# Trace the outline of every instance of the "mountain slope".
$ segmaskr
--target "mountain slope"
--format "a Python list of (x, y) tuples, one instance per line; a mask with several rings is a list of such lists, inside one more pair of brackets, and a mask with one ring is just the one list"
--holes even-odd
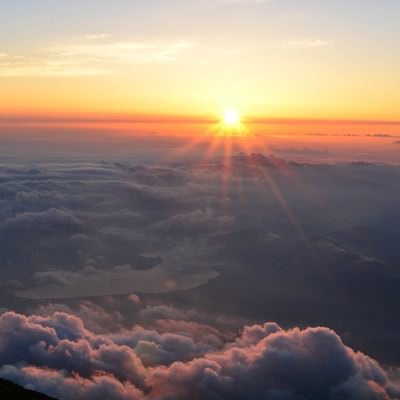
[(0, 378), (0, 387), (1, 399), (8, 400), (55, 400), (55, 399), (33, 391), (25, 389), (22, 387), (8, 381), (4, 380)]

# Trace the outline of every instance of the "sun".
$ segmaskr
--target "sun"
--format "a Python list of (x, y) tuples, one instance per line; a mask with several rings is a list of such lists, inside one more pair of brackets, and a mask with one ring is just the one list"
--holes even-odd
[(241, 118), (240, 112), (237, 109), (233, 108), (228, 108), (223, 111), (222, 117), (223, 123), (227, 126), (232, 126), (230, 127), (238, 126), (236, 125), (240, 124)]
[(219, 122), (212, 127), (211, 129), (214, 135), (217, 136), (229, 138), (232, 137), (243, 137), (248, 136), (249, 132), (245, 122), (246, 120), (238, 109), (233, 107), (228, 107), (230, 108), (226, 108), (221, 112)]

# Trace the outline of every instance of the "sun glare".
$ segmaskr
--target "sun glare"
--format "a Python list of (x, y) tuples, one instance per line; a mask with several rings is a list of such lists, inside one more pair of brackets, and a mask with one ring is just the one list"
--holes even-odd
[(223, 121), (225, 125), (232, 126), (238, 125), (240, 122), (240, 118), (241, 120), (240, 114), (238, 110), (233, 108), (228, 108), (230, 109), (225, 109), (223, 113)]

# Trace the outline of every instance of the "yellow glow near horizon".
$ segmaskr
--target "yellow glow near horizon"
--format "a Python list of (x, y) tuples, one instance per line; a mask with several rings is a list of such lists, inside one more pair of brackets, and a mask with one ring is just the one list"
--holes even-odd
[(211, 129), (214, 135), (224, 137), (241, 137), (248, 136), (249, 132), (242, 120), (242, 115), (240, 111), (236, 108), (225, 108), (221, 113), (220, 119), (219, 123), (215, 124)]
[(241, 121), (241, 117), (240, 113), (237, 109), (233, 108), (228, 108), (224, 110), (223, 115), (223, 121), (225, 125), (233, 127), (233, 126), (237, 126), (240, 122)]

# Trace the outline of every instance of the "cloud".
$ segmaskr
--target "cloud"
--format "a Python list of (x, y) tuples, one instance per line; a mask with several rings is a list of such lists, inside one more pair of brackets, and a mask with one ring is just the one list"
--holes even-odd
[(295, 156), (314, 157), (318, 158), (319, 157), (334, 157), (335, 153), (327, 149), (314, 148), (310, 148), (304, 147), (305, 148), (287, 147), (274, 147), (274, 145), (271, 149), (275, 153), (279, 154), (290, 155), (291, 157)]
[(296, 399), (300, 398), (315, 399), (360, 399), (368, 397), (372, 399), (391, 398), (398, 396), (400, 387), (395, 382), (391, 382), (387, 375), (377, 363), (361, 353), (357, 353), (346, 347), (334, 332), (325, 328), (309, 328), (302, 330), (297, 328), (285, 331), (274, 325), (267, 324), (263, 327), (255, 327), (266, 332), (260, 338), (249, 343), (245, 340), (220, 352), (214, 353), (187, 363), (175, 363), (167, 368), (158, 368), (153, 371), (149, 381), (158, 393), (162, 394), (161, 398), (170, 399), (181, 399), (193, 396), (200, 398), (240, 399), (248, 397), (255, 399)]
[(123, 329), (123, 316), (120, 311), (116, 310), (114, 304), (114, 309), (108, 309), (107, 311), (99, 305), (89, 301), (85, 301), (80, 303), (78, 307), (74, 310), (66, 305), (57, 303), (51, 303), (39, 306), (36, 311), (37, 314), (43, 317), (51, 317), (57, 312), (72, 314), (84, 321), (85, 326), (91, 331), (95, 333), (106, 333), (112, 330)]
[(165, 305), (159, 305), (155, 306), (148, 306), (142, 310), (140, 312), (141, 317), (145, 319), (157, 319), (178, 320), (182, 320), (186, 319), (185, 314), (181, 311), (173, 307)]
[(150, 229), (160, 233), (168, 234), (171, 233), (175, 235), (203, 235), (206, 233), (210, 233), (218, 231), (224, 231), (230, 229), (234, 226), (234, 217), (230, 216), (217, 216), (213, 209), (208, 208), (204, 210), (198, 210), (185, 214), (178, 214), (168, 218), (165, 220), (158, 222), (150, 227)]
[(0, 225), (0, 229), (3, 229), (7, 231), (16, 231), (21, 232), (34, 230), (35, 232), (44, 234), (51, 232), (55, 233), (69, 232), (75, 232), (81, 229), (82, 222), (68, 210), (57, 209), (55, 208), (51, 208), (42, 212), (31, 212), (19, 213), (17, 216), (8, 218)]
[(311, 48), (309, 49), (315, 48), (319, 48), (331, 46), (335, 43), (334, 42), (333, 40), (316, 39), (292, 39), (294, 40), (289, 40), (282, 43), (282, 48), (304, 49)]
[(216, 0), (220, 3), (227, 4), (263, 4), (268, 3), (274, 1), (272, 0)]
[(89, 58), (93, 59), (97, 58), (106, 62), (120, 64), (130, 64), (151, 62), (158, 61), (170, 61), (176, 58), (183, 51), (193, 46), (191, 42), (180, 40), (168, 43), (128, 41), (117, 41), (97, 43), (89, 43), (65, 44), (53, 46), (46, 49), (48, 53), (68, 58), (77, 58), (81, 59)]
[(189, 243), (175, 247), (155, 258), (159, 262), (156, 266), (143, 270), (135, 268), (129, 265), (119, 265), (100, 269), (89, 265), (80, 270), (73, 271), (63, 270), (55, 270), (39, 271), (35, 272), (36, 285), (29, 289), (17, 292), (18, 296), (30, 299), (56, 299), (80, 297), (84, 292), (86, 296), (103, 296), (117, 294), (123, 294), (127, 295), (133, 292), (140, 293), (165, 293), (189, 289), (200, 286), (217, 277), (218, 273), (212, 268), (216, 265), (204, 262), (200, 257), (209, 255), (211, 249), (205, 247), (204, 243), (198, 242), (197, 246)]
[(132, 304), (138, 305), (141, 304), (141, 300), (139, 296), (136, 294), (132, 294), (128, 296), (129, 301), (133, 303)]
[(111, 35), (113, 34), (106, 34), (102, 33), (104, 34), (94, 34), (86, 35), (84, 38), (88, 40), (98, 40), (107, 39), (113, 36)]
[(198, 273), (189, 271), (185, 274), (180, 276), (162, 265), (147, 271), (138, 271), (129, 267), (123, 268), (116, 268), (112, 270), (104, 271), (95, 270), (93, 274), (88, 274), (83, 270), (76, 273), (70, 273), (62, 271), (47, 271), (39, 272), (35, 275), (38, 279), (39, 285), (25, 290), (21, 290), (15, 293), (19, 296), (26, 299), (61, 299), (81, 297), (83, 295), (90, 297), (128, 294), (134, 291), (147, 294), (164, 293), (191, 289), (205, 284), (219, 275), (214, 270), (206, 270)]
[(22, 56), (13, 56), (0, 59), (0, 77), (9, 78), (15, 77), (32, 76), (64, 77), (83, 76), (99, 76), (111, 74), (111, 70), (105, 67), (100, 68), (85, 64), (78, 60), (68, 59), (64, 57), (57, 58), (52, 56), (32, 57), (20, 55)]
[(87, 36), (77, 41), (59, 44), (46, 48), (34, 50), (31, 54), (10, 54), (2, 53), (0, 60), (0, 77), (39, 76), (86, 76), (107, 75), (122, 67), (136, 64), (177, 62), (186, 51), (195, 45), (191, 42), (183, 40), (177, 40), (169, 42), (162, 42), (150, 41), (146, 42), (110, 40), (111, 35), (101, 34)]
[[(85, 328), (83, 320), (70, 314), (57, 311), (47, 317), (36, 315), (26, 316), (10, 312), (0, 315), (0, 376), (52, 396), (69, 400), (78, 398), (93, 400), (101, 398), (126, 399), (145, 398), (149, 400), (180, 399), (192, 398), (207, 399), (211, 398), (231, 400), (249, 397), (253, 399), (351, 399), (396, 399), (400, 394), (400, 385), (375, 361), (365, 355), (346, 346), (334, 331), (323, 327), (284, 330), (274, 323), (245, 326), (242, 332), (231, 342), (222, 343), (214, 328), (186, 322), (170, 321), (168, 326), (172, 327), (176, 322), (176, 333), (161, 333), (153, 329), (146, 329), (139, 326), (111, 334), (96, 334)], [(197, 332), (192, 338), (187, 333)]]
[(62, 369), (77, 373), (85, 377), (91, 376), (95, 371), (100, 370), (113, 374), (121, 380), (130, 380), (137, 383), (142, 382), (144, 370), (142, 363), (135, 353), (125, 345), (116, 345), (105, 337), (98, 336), (99, 342), (95, 342), (96, 338), (91, 332), (85, 329), (83, 321), (79, 318), (66, 313), (56, 312), (50, 317), (35, 316), (27, 317), (10, 312), (3, 314), (0, 318), (0, 334), (2, 338), (2, 365), (13, 365), (21, 362), (45, 368)]
[[(286, 326), (328, 325), (345, 336), (350, 344), (387, 363), (397, 363), (400, 356), (391, 350), (399, 345), (399, 322), (396, 318), (400, 274), (395, 267), (400, 261), (397, 239), (400, 223), (398, 208), (400, 170), (397, 166), (371, 163), (330, 164), (293, 162), (272, 156), (242, 153), (225, 160), (206, 163), (199, 170), (195, 162), (184, 162), (160, 166), (143, 165), (131, 160), (39, 163), (28, 166), (11, 163), (0, 164), (0, 252), (2, 304), (9, 310), (16, 304), (24, 311), (31, 306), (32, 300), (64, 299), (72, 310), (74, 302), (91, 299), (90, 303), (98, 305), (110, 296), (140, 295), (140, 302), (128, 302), (110, 322), (95, 306), (88, 306), (75, 315), (87, 318), (93, 332), (107, 332), (107, 325), (126, 328), (133, 323), (150, 324), (162, 319), (174, 319), (163, 309), (147, 309), (149, 297), (173, 308), (184, 306), (216, 320), (224, 313), (226, 320), (243, 322), (264, 320), (266, 316)], [(196, 317), (196, 323), (207, 324), (207, 318)], [(298, 154), (310, 152), (301, 145)], [(227, 171), (231, 172), (228, 180), (221, 179)], [(302, 313), (293, 313), (293, 307), (302, 309)], [(292, 145), (288, 150), (297, 153)], [(137, 312), (143, 306), (144, 313)]]

